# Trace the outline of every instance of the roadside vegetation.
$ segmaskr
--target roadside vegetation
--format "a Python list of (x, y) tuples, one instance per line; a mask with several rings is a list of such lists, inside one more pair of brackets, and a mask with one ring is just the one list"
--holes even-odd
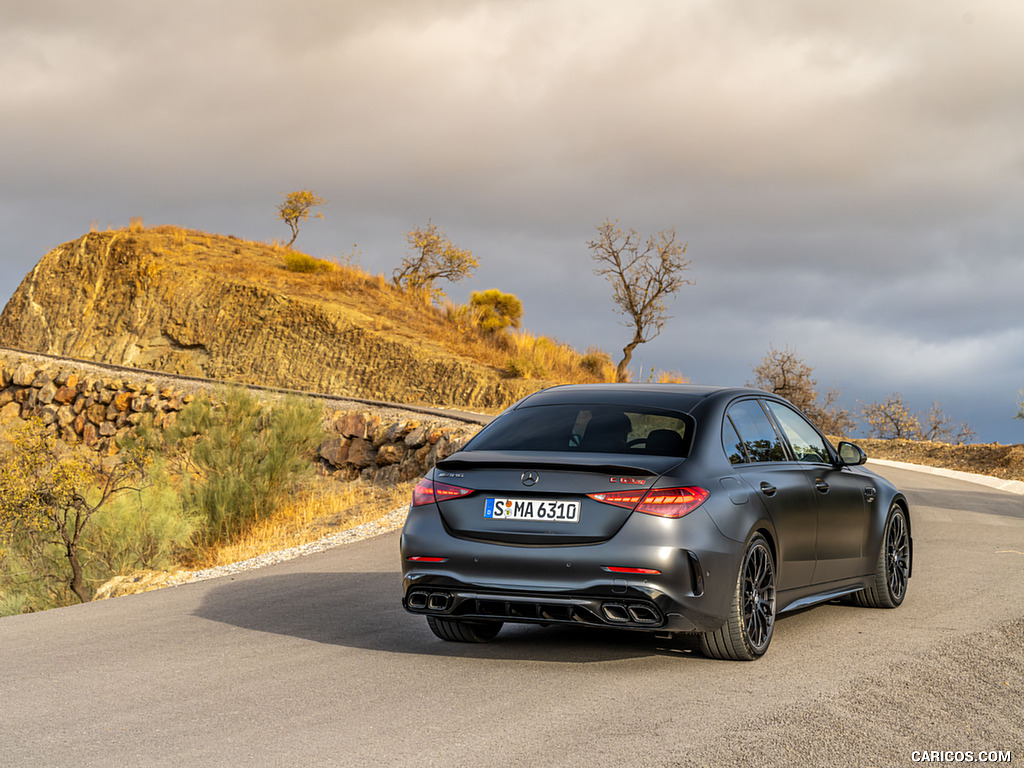
[(161, 433), (142, 422), (136, 436), (122, 441), (118, 455), (101, 459), (92, 451), (65, 445), (34, 420), (5, 429), (0, 443), (0, 616), (88, 601), (102, 584), (117, 576), (217, 566), (308, 542), (373, 519), (405, 503), (411, 490), (408, 484), (385, 489), (357, 483), (347, 484), (316, 474), (312, 456), (323, 435), (320, 409), (307, 400), (290, 397), (275, 403), (259, 402), (245, 390), (229, 389), (214, 407), (207, 399), (196, 399), (180, 412), (177, 424)]

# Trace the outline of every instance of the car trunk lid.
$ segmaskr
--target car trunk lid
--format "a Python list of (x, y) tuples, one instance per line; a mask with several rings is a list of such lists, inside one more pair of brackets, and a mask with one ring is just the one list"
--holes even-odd
[(469, 495), (437, 501), (442, 518), (451, 533), (460, 537), (527, 546), (552, 546), (597, 543), (613, 537), (631, 514), (631, 509), (594, 500), (589, 494), (620, 490), (650, 488), (661, 475), (682, 461), (678, 456), (630, 456), (595, 453), (511, 452), (479, 451), (458, 453), (436, 465), (434, 480), (474, 491)]

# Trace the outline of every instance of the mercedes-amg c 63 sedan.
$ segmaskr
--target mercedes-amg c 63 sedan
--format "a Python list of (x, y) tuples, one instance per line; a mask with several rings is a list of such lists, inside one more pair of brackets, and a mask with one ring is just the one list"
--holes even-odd
[(651, 384), (561, 386), (530, 395), (498, 416), (461, 450), (436, 465), (416, 486), (401, 540), (405, 609), (424, 616), (436, 636), (448, 641), (479, 642), (493, 639), (505, 622), (584, 625), (697, 635), (704, 654), (718, 658), (753, 660), (769, 647), (777, 614), (845, 596), (862, 606), (895, 608), (904, 600), (913, 559), (908, 501), (892, 484), (862, 467), (867, 455), (853, 443), (841, 442), (836, 449), (804, 415), (784, 399), (758, 390)]

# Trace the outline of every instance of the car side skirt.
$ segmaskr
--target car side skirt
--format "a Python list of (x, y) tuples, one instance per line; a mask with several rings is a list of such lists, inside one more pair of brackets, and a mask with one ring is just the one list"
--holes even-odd
[(855, 593), (871, 586), (874, 578), (870, 576), (865, 576), (856, 578), (792, 589), (778, 594), (777, 613), (782, 613), (797, 610)]

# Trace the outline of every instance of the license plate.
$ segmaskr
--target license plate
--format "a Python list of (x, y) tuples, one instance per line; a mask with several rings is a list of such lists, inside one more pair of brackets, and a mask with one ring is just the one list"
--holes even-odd
[(485, 503), (484, 518), (489, 519), (516, 520), (546, 522), (577, 523), (580, 518), (580, 501), (495, 498), (488, 498)]

